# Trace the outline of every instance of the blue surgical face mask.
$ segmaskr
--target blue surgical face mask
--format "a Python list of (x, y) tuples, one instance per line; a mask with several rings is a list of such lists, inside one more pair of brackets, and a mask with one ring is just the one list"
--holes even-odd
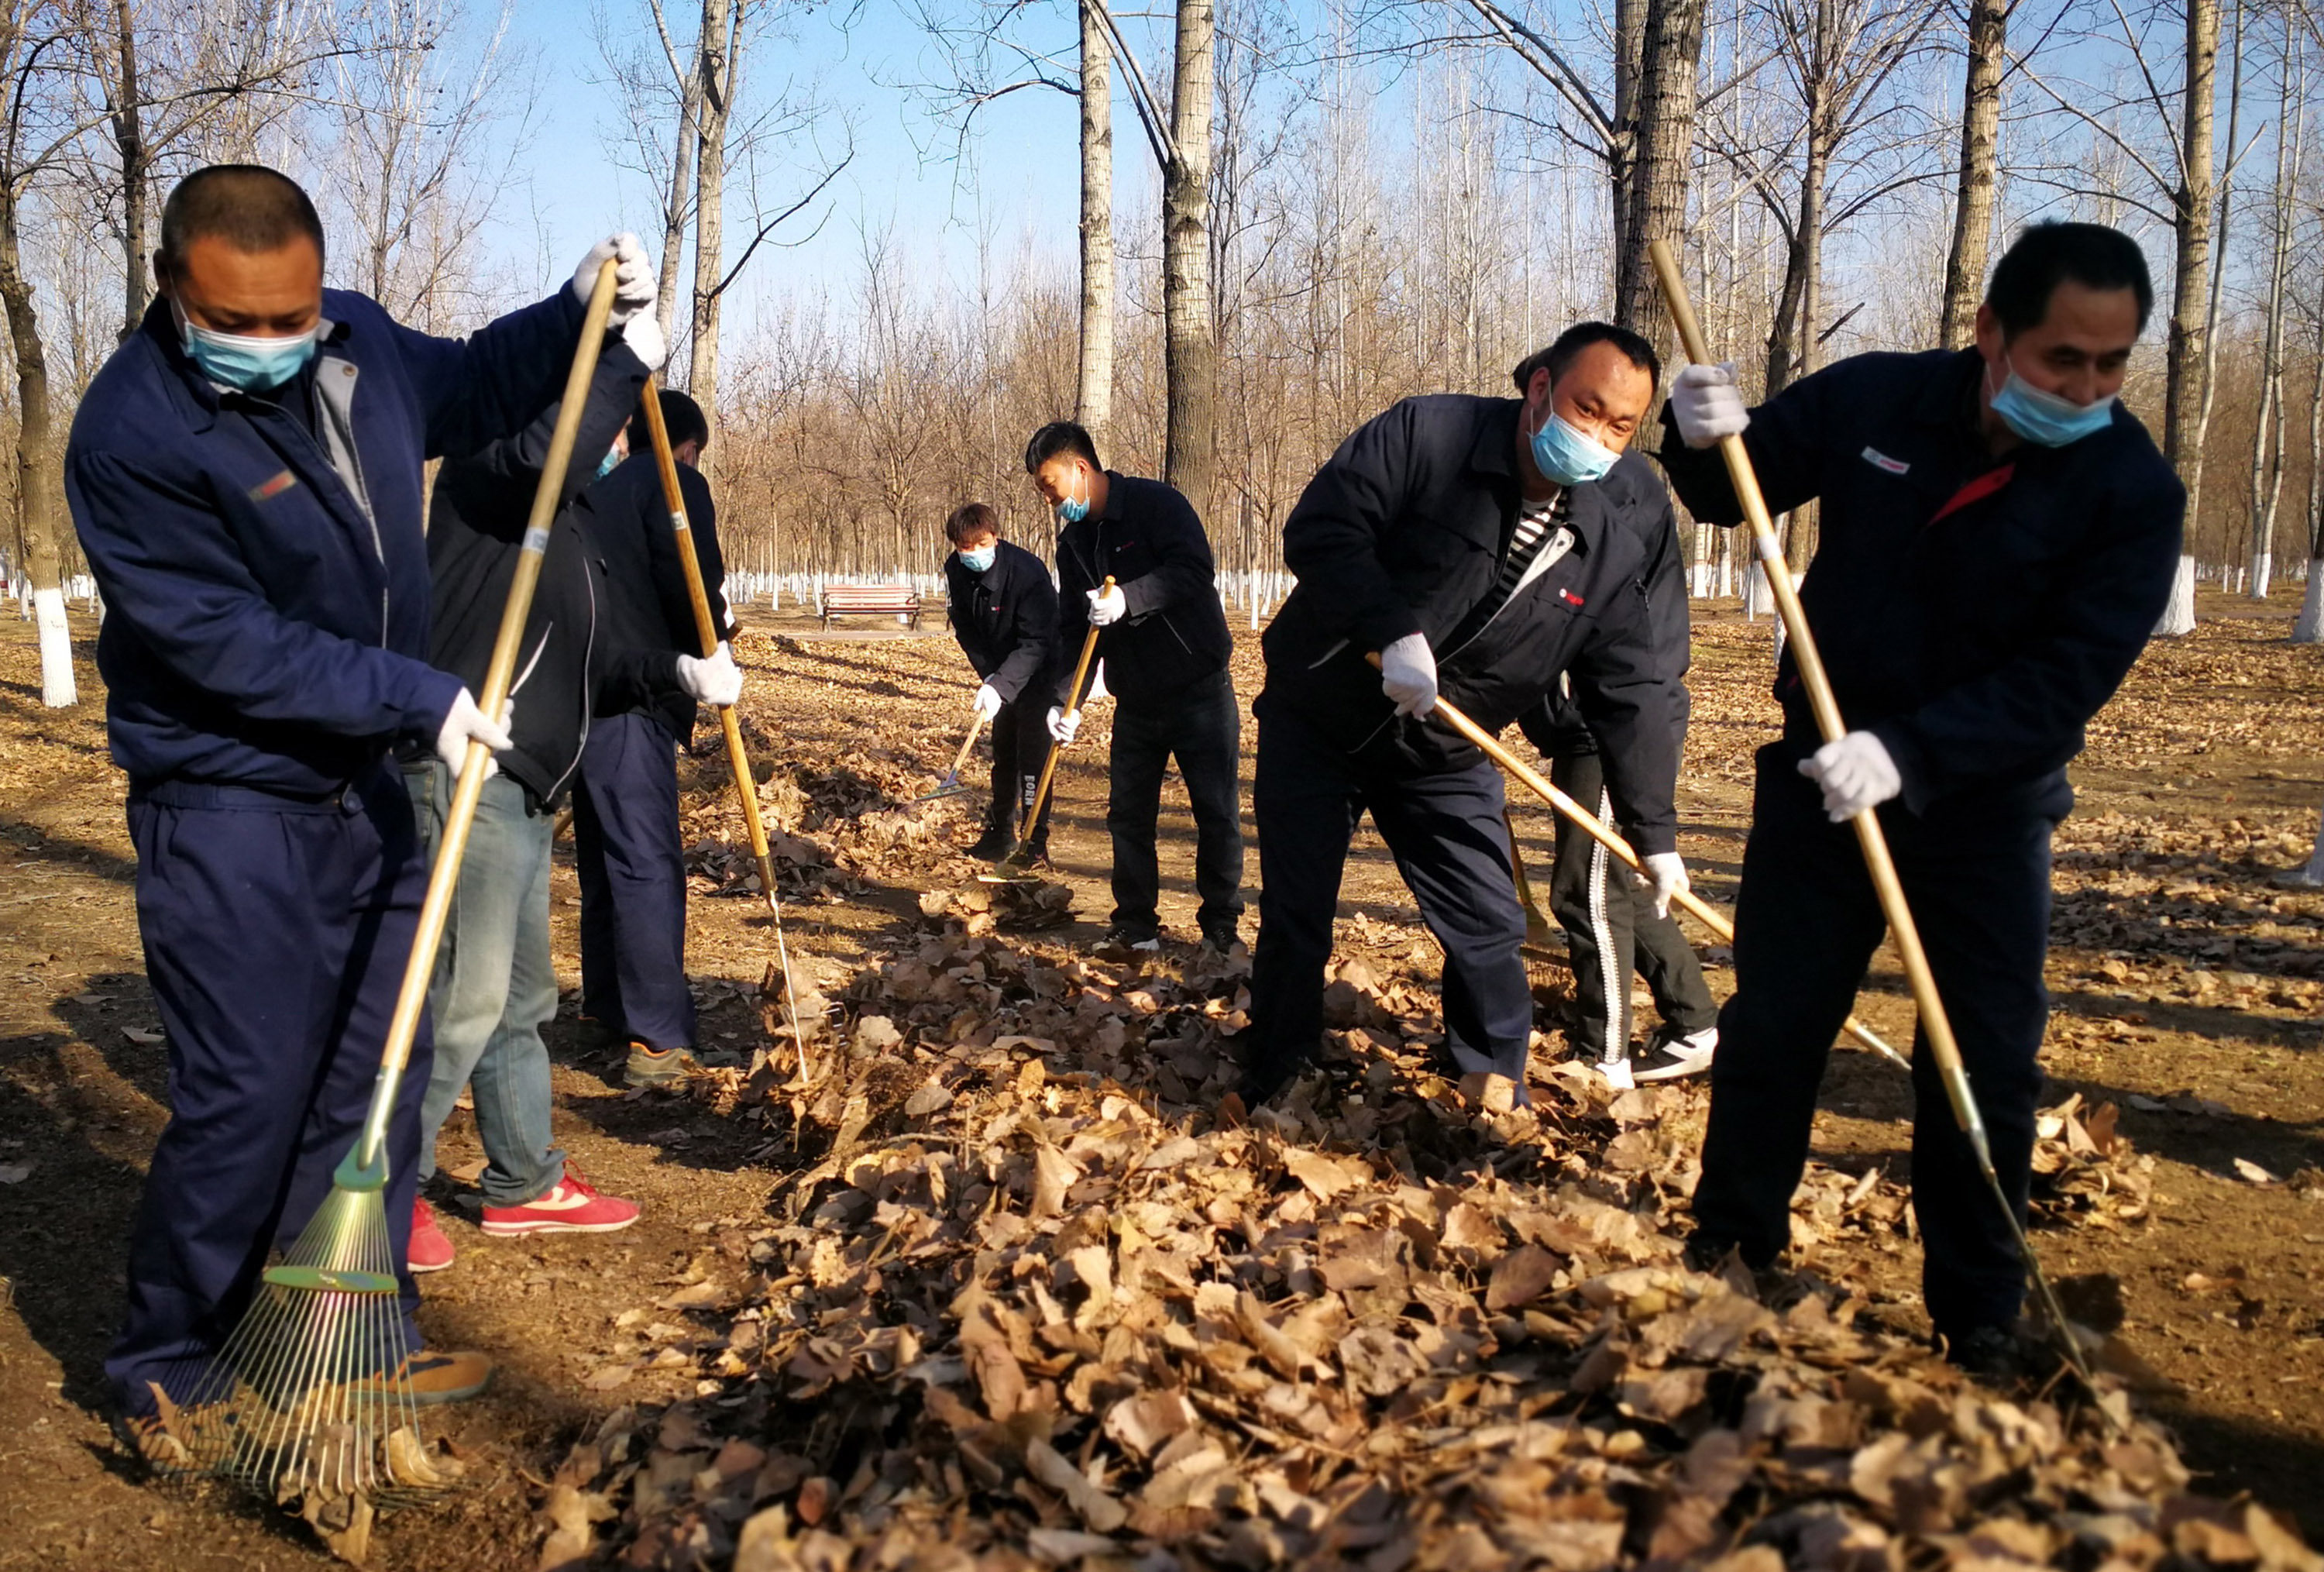
[(991, 569), (997, 560), (997, 542), (992, 542), (973, 550), (961, 550), (957, 553), (962, 564), (971, 571), (981, 574)]
[(318, 351), (320, 324), (296, 337), (265, 338), (225, 334), (194, 325), (178, 312), (184, 351), (207, 378), (216, 384), (251, 393), (267, 393), (296, 378)]
[(597, 467), (596, 476), (601, 479), (609, 475), (622, 462), (622, 455), (616, 449), (609, 448)]
[[(2112, 423), (2115, 401), (2113, 395), (2087, 406), (2027, 384), (2011, 365), (2006, 380), (1998, 390), (1990, 392), (1990, 404), (1996, 415), (2020, 438), (2043, 447), (2061, 448), (2107, 428)], [(1991, 366), (1986, 368), (1987, 387), (1991, 390)]]
[(1619, 454), (1595, 440), (1551, 411), (1541, 428), (1531, 437), (1531, 452), (1536, 467), (1545, 477), (1562, 486), (1587, 484), (1600, 479), (1618, 461)]
[(1089, 504), (1084, 485), (1084, 495), (1078, 497), (1069, 495), (1056, 503), (1055, 511), (1057, 516), (1063, 522), (1071, 523), (1082, 522), (1088, 514)]

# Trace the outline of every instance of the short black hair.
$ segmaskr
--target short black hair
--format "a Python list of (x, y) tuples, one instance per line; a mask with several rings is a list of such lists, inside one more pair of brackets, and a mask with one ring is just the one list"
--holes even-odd
[(318, 210), (299, 183), (272, 168), (253, 164), (229, 163), (207, 166), (180, 180), (164, 203), (161, 217), (160, 248), (165, 262), (178, 264), (194, 240), (215, 236), (244, 254), (277, 251), (302, 236), (313, 242), (319, 258), (325, 254), (325, 236)]
[(956, 547), (988, 532), (997, 536), (1001, 533), (999, 515), (989, 504), (979, 502), (964, 504), (954, 511), (945, 521), (945, 531), (948, 541)]
[(1072, 421), (1053, 421), (1039, 428), (1028, 441), (1025, 457), (1025, 468), (1028, 475), (1036, 474), (1043, 464), (1061, 455), (1076, 455), (1085, 459), (1093, 468), (1103, 468), (1093, 439), (1084, 427)]
[[(673, 450), (691, 439), (706, 450), (710, 434), (707, 420), (700, 406), (686, 393), (663, 387), (658, 394), (665, 427)], [(644, 454), (651, 452), (652, 437), (642, 409), (632, 416), (627, 430), (632, 454)]]
[(2132, 290), (2136, 302), (2140, 332), (2147, 326), (2155, 296), (2145, 258), (2136, 242), (2118, 229), (2101, 224), (2050, 220), (2034, 224), (2022, 232), (1996, 265), (1984, 300), (1998, 319), (2006, 340), (2036, 327), (2044, 319), (2057, 285), (2069, 279), (2094, 291)]
[(1655, 349), (1645, 338), (1631, 329), (1601, 321), (1583, 321), (1567, 328), (1549, 347), (1526, 357), (1513, 368), (1512, 376), (1519, 394), (1525, 394), (1536, 372), (1546, 368), (1554, 384), (1590, 345), (1609, 343), (1659, 386), (1662, 365)]

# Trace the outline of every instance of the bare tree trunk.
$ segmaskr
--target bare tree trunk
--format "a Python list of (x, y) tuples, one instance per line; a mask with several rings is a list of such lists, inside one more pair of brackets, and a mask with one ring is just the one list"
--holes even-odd
[(1615, 321), (1637, 330), (1668, 357), (1675, 329), (1653, 277), (1647, 249), (1657, 239), (1677, 245), (1685, 235), (1689, 169), (1705, 19), (1704, 0), (1651, 0), (1647, 9), (1638, 87), (1628, 222), (1620, 238), (1615, 294)]
[(5, 307), (16, 369), (20, 428), (17, 445), (17, 493), (19, 529), (24, 547), (26, 570), (33, 587), (44, 705), (51, 707), (69, 707), (78, 701), (62, 587), (61, 530), (65, 517), (60, 471), (55, 448), (45, 356), (31, 282), (22, 266), (19, 231), (19, 191), (0, 187), (0, 305)]
[(2305, 512), (2308, 537), (2308, 572), (2301, 606), (2290, 637), (2294, 643), (2324, 643), (2324, 291), (2319, 291), (2316, 319), (2317, 331), (2312, 348), (2314, 380), (2309, 402), (2309, 473)]
[[(1802, 190), (1799, 239), (1802, 254), (1797, 364), (1802, 377), (1813, 372), (1820, 358), (1822, 281), (1821, 244), (1831, 140), (1821, 127), (1821, 94), (1812, 96), (1808, 153)], [(1784, 538), (1786, 563), (1795, 576), (1805, 572), (1812, 557), (1819, 528), (1816, 505), (1812, 502), (1791, 512)], [(1819, 10), (1820, 19), (1829, 17), (1828, 0)]]
[(1981, 300), (1993, 217), (2000, 93), (2005, 68), (2009, 0), (1971, 0), (1967, 29), (1967, 61), (1954, 229), (1947, 263), (1940, 343), (1945, 348), (1965, 348), (1973, 341), (1976, 310)]
[(1207, 231), (1214, 66), (1213, 0), (1178, 0), (1172, 122), (1174, 157), (1166, 176), (1163, 212), (1165, 353), (1167, 395), (1165, 479), (1186, 496), (1199, 516), (1208, 519), (1215, 469), (1215, 329), (1212, 311)]
[(679, 121), (675, 134), (671, 179), (665, 208), (657, 314), (666, 344), (675, 345), (677, 307), (687, 222), (692, 200), (701, 96), (699, 72), (687, 74), (681, 86)]
[(723, 273), (723, 197), (726, 136), (740, 42), (739, 9), (748, 0), (703, 0), (696, 70), (698, 176), (695, 232), (696, 266), (688, 391), (715, 429), (717, 337)]
[[(2164, 451), (2189, 492), (2188, 528), (2191, 543), (2202, 470), (2200, 417), (2209, 356), (2209, 291), (2213, 190), (2213, 115), (2219, 31), (2219, 0), (2186, 0), (2185, 85), (2180, 185), (2174, 193), (2176, 251), (2172, 304), (2166, 358)], [(2194, 628), (2192, 551), (2182, 557), (2173, 591), (2156, 633), (2166, 636), (2182, 635)]]
[(2265, 601), (2272, 576), (2273, 530), (2282, 485), (2285, 424), (2282, 399), (2286, 278), (2305, 117), (2301, 110), (2304, 72), (2298, 21), (2288, 11), (2284, 16), (2285, 40), (2281, 63), (2273, 237), (2270, 258), (2260, 408), (2254, 435), (2250, 505), (2251, 532), (2248, 594), (2255, 600)]
[(152, 155), (144, 140), (134, 0), (115, 0), (117, 76), (111, 120), (121, 171), (123, 208), (124, 292), (124, 315), (120, 338), (124, 342), (139, 328), (150, 297), (147, 267), (148, 205)]
[(1622, 273), (1633, 245), (1640, 82), (1650, 0), (1615, 0), (1613, 24), (1613, 94), (1610, 138), (1606, 152), (1609, 185), (1610, 219), (1618, 320), (1622, 300)]
[(1077, 418), (1104, 454), (1106, 430), (1111, 420), (1113, 372), (1114, 249), (1111, 224), (1111, 119), (1109, 42), (1098, 8), (1107, 0), (1083, 0), (1079, 8), (1081, 42), (1081, 303)]

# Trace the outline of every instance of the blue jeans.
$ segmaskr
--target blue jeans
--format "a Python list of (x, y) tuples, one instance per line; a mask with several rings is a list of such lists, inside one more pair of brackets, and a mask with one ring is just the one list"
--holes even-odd
[[(436, 1172), (435, 1139), (464, 1087), (473, 1085), (476, 1120), (487, 1162), (480, 1185), (487, 1205), (521, 1206), (549, 1192), (564, 1176), (565, 1154), (552, 1143), (550, 1067), (540, 1029), (554, 1016), (558, 1001), (549, 934), (549, 891), (554, 816), (532, 809), (521, 787), (505, 775), (494, 775), (484, 786), (437, 960), (429, 1002), (436, 1025), (436, 1056), (422, 1105), (420, 1172), (423, 1179)], [(431, 861), (449, 809), (452, 781), (448, 768), (433, 760), (404, 770), (424, 844)]]

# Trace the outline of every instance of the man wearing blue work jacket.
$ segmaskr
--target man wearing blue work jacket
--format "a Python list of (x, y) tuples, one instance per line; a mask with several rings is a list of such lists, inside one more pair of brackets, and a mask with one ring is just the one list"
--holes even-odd
[[(258, 165), (215, 165), (187, 177), (164, 206), (154, 305), (92, 383), (76, 417), (65, 464), (69, 509), (109, 611), (99, 641), (112, 755), (128, 775), (141, 938), (168, 1042), (171, 1120), (158, 1142), (131, 1239), (125, 1322), (106, 1367), (124, 1419), (142, 1441), (163, 1396), (180, 1397), (241, 1316), (272, 1245), (296, 1238), (360, 1127), (415, 928), (426, 873), (410, 803), (388, 753), (401, 738), (423, 739), (456, 767), (474, 740), (502, 750), (511, 739), (457, 680), (429, 666), (429, 575), (423, 537), (423, 464), (519, 431), (558, 397), (600, 263), (620, 257), (617, 323), (652, 296), (642, 251), (627, 236), (593, 248), (571, 286), (458, 342), (408, 330), (366, 297), (323, 288), (324, 236), (312, 203), (291, 180)], [(406, 1371), (421, 1401), (452, 1401), (481, 1391), (491, 1371), (482, 1355), (427, 1350), (410, 1317), (417, 1298), (405, 1262), (430, 1047), (423, 1028), (390, 1127), (388, 1216), (404, 1297)]]

